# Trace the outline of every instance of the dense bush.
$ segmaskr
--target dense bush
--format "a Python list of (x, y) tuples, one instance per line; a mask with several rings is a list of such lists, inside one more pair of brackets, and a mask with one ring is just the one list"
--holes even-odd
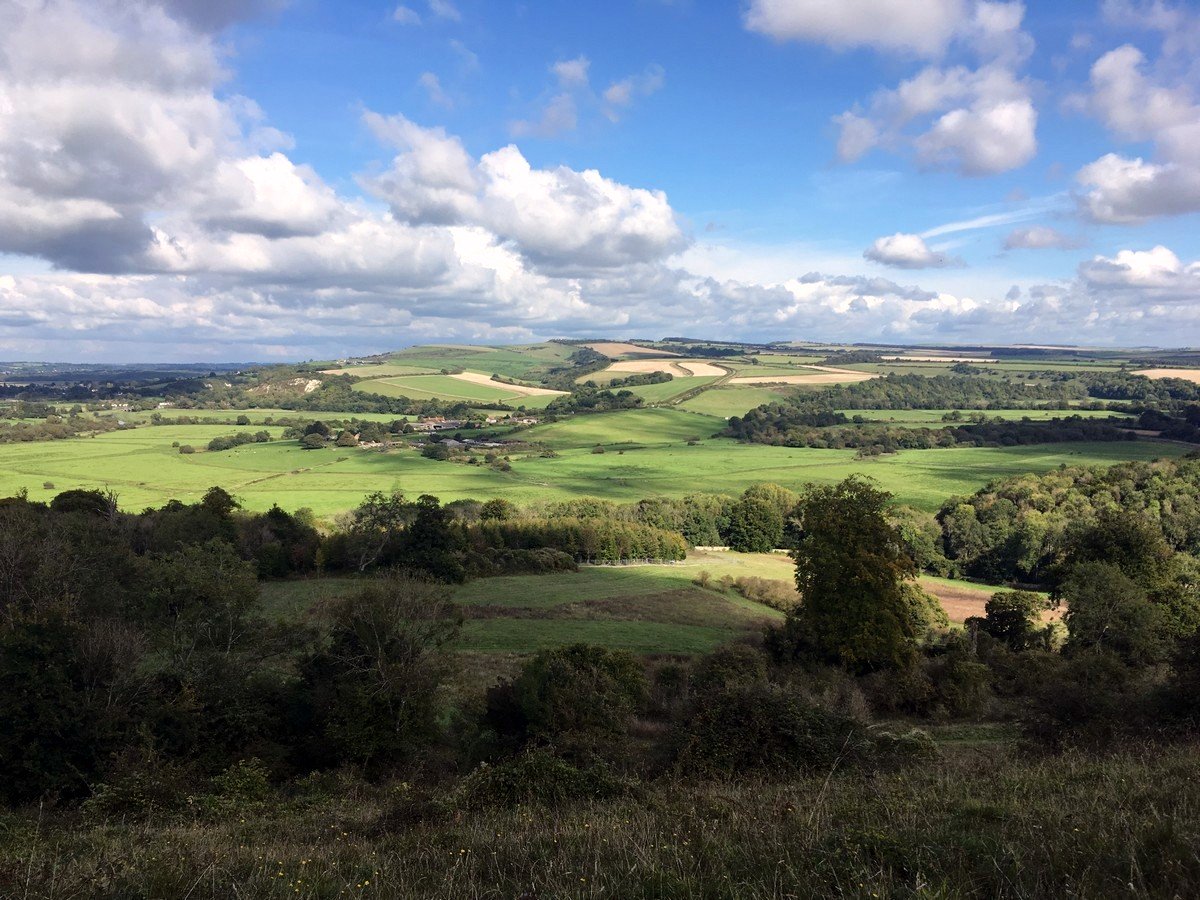
[(558, 807), (577, 802), (609, 799), (619, 796), (628, 790), (628, 785), (612, 774), (601, 764), (594, 762), (581, 768), (547, 750), (533, 748), (496, 764), (483, 763), (462, 780), (451, 800), (456, 807), (470, 811), (493, 807), (535, 806)]
[(302, 664), (302, 726), (310, 736), (306, 765), (330, 765), (349, 760), (376, 769), (393, 767), (413, 757), (434, 735), (439, 714), (438, 691), (450, 660), (444, 651), (461, 627), (461, 617), (442, 585), (406, 576), (398, 575), (370, 582), (330, 610), (331, 624), (329, 643)]
[(641, 664), (629, 653), (586, 644), (576, 644), (558, 649), (541, 651), (528, 661), (514, 680), (502, 683), (489, 692), (485, 724), (495, 735), (501, 748), (518, 748), (530, 744), (548, 745), (568, 755), (583, 757), (611, 755), (621, 750), (623, 736), (634, 713), (646, 701), (648, 686)]
[(809, 704), (787, 688), (761, 681), (739, 681), (705, 692), (678, 727), (675, 736), (675, 767), (680, 773), (729, 778), (755, 771), (779, 774), (813, 770), (826, 771), (838, 765), (855, 763), (870, 754), (870, 742), (865, 728), (857, 722)]

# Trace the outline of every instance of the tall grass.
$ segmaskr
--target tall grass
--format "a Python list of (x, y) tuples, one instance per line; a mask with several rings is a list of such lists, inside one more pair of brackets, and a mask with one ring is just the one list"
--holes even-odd
[(1190, 897), (1200, 895), (1200, 754), (1195, 747), (1125, 752), (1100, 759), (1075, 756), (1025, 759), (994, 744), (959, 750), (935, 765), (882, 774), (827, 774), (794, 782), (653, 783), (618, 801), (581, 803), (557, 810), (534, 808), (469, 810), (442, 803), (423, 806), (405, 784), (370, 786), (344, 775), (311, 779), (307, 789), (292, 788), (268, 804), (247, 804), (223, 815), (185, 812), (139, 820), (86, 821), (77, 814), (10, 814), (0, 821), (0, 895), (27, 898), (277, 897), (514, 898), (670, 897), (707, 898), (876, 897)]

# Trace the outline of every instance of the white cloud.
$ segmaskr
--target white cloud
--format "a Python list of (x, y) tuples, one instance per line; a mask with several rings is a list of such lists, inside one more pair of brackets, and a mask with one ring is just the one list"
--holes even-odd
[(942, 268), (962, 265), (962, 262), (943, 253), (931, 249), (920, 235), (900, 233), (879, 238), (863, 253), (864, 258), (890, 267), (905, 269)]
[(420, 25), (422, 20), (420, 16), (416, 11), (405, 5), (399, 5), (394, 10), (392, 16), (393, 21), (405, 25)]
[(968, 21), (968, 7), (964, 0), (925, 0), (917, 4), (908, 0), (775, 0), (751, 0), (745, 14), (746, 28), (780, 40), (797, 40), (824, 43), (839, 49), (863, 46), (924, 56), (935, 56), (941, 53), (953, 37)]
[(1156, 300), (1193, 303), (1200, 290), (1200, 261), (1185, 265), (1173, 251), (1161, 245), (1146, 251), (1121, 250), (1112, 258), (1098, 256), (1080, 265), (1080, 275), (1090, 287), (1105, 291), (1134, 289), (1141, 297), (1152, 297)]
[(1071, 249), (1079, 246), (1078, 241), (1049, 226), (1036, 225), (1016, 229), (1009, 233), (1005, 239), (1003, 245), (1005, 250), (1020, 249)]
[(1147, 60), (1140, 50), (1128, 44), (1103, 55), (1091, 68), (1091, 94), (1073, 99), (1073, 104), (1100, 119), (1115, 135), (1128, 141), (1153, 142), (1158, 160), (1150, 162), (1109, 152), (1081, 169), (1075, 178), (1084, 190), (1079, 201), (1084, 212), (1093, 220), (1106, 223), (1129, 223), (1200, 210), (1200, 108), (1190, 87), (1183, 80), (1168, 86), (1147, 73)]
[(588, 72), (590, 65), (590, 60), (582, 55), (577, 58), (557, 61), (550, 68), (557, 78), (560, 85), (565, 88), (584, 87), (588, 84)]
[(462, 19), (461, 13), (451, 0), (429, 0), (428, 4), (431, 14), (437, 17), (451, 21), (460, 22)]
[(557, 137), (575, 130), (578, 125), (578, 111), (575, 99), (572, 94), (564, 92), (554, 95), (546, 103), (536, 119), (526, 120), (515, 120), (509, 124), (509, 131), (514, 137), (533, 136), (547, 138)]
[(431, 72), (423, 72), (418, 79), (419, 85), (424, 88), (431, 102), (445, 108), (453, 108), (454, 104), (453, 100), (445, 91), (437, 75)]
[(365, 188), (390, 203), (396, 217), (418, 224), (433, 222), (481, 226), (514, 245), (531, 264), (557, 271), (612, 267), (659, 260), (685, 247), (686, 239), (664, 194), (615, 183), (593, 170), (580, 172), (564, 167), (534, 170), (516, 147), (507, 146), (473, 161), (459, 142), (439, 129), (424, 129), (399, 116), (385, 118), (368, 113), (368, 123), (377, 135), (401, 150), (386, 174), (364, 181)]
[(605, 105), (605, 115), (612, 121), (618, 121), (619, 111), (629, 106), (635, 98), (649, 96), (662, 88), (665, 82), (665, 72), (661, 66), (651, 65), (640, 75), (632, 75), (610, 84), (602, 94)]
[(1021, 3), (976, 2), (957, 27), (959, 42), (981, 61), (979, 67), (929, 65), (894, 88), (877, 91), (865, 109), (855, 108), (833, 118), (839, 130), (838, 155), (843, 162), (853, 162), (876, 148), (895, 150), (913, 146), (919, 164), (933, 168), (944, 168), (975, 176), (998, 174), (1025, 165), (1035, 156), (1037, 115), (1028, 81), (1017, 76), (1017, 69), (1028, 59), (1033, 47), (1032, 39), (1020, 28), (1025, 10)]
[(296, 165), (283, 153), (274, 153), (266, 157), (256, 156), (220, 163), (217, 168), (213, 184), (200, 196), (191, 210), (192, 217), (207, 229), (279, 237), (321, 234), (335, 225), (343, 217), (344, 205), (311, 168)]
[(978, 100), (971, 107), (954, 109), (941, 116), (930, 130), (916, 139), (915, 144), (919, 161), (934, 167), (955, 169), (967, 175), (992, 175), (1018, 168), (1031, 160), (1037, 152), (1036, 128), (1037, 114), (1028, 98), (996, 103)]

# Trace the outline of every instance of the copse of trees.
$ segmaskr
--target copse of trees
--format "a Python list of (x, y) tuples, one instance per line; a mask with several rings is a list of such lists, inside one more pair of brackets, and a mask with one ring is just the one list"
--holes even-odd
[(615, 391), (585, 385), (576, 385), (569, 395), (556, 397), (545, 408), (547, 415), (578, 413), (596, 413), (639, 408), (644, 405), (644, 399), (628, 390), (622, 389)]
[(1065, 467), (1045, 473), (1014, 476), (995, 481), (969, 497), (949, 498), (936, 516), (941, 527), (944, 555), (959, 572), (991, 582), (1054, 583), (1057, 566), (1066, 555), (1092, 554), (1078, 543), (1108, 510), (1127, 513), (1150, 526), (1139, 530), (1141, 542), (1153, 531), (1158, 553), (1171, 553), (1184, 560), (1200, 552), (1200, 458), (1185, 459), (1122, 463), (1109, 467)]
[[(666, 383), (671, 382), (675, 376), (668, 372), (656, 371), (658, 372), (638, 373), (613, 379), (605, 383), (604, 387), (608, 390), (638, 386)], [(583, 384), (591, 388), (599, 388), (596, 382), (589, 380)]]
[(271, 441), (270, 432), (263, 430), (255, 433), (241, 432), (227, 436), (221, 436), (214, 438), (208, 443), (207, 448), (210, 452), (219, 452), (254, 443), (265, 443)]
[(124, 427), (115, 419), (108, 417), (91, 418), (78, 415), (69, 415), (64, 417), (54, 413), (48, 413), (42, 422), (32, 422), (20, 421), (14, 422), (0, 421), (0, 444), (9, 443), (20, 443), (55, 440), (63, 440), (82, 436), (107, 433)]

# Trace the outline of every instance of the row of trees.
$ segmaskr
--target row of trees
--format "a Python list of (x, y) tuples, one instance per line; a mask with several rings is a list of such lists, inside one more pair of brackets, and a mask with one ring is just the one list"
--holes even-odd
[(960, 446), (1015, 446), (1048, 443), (1095, 441), (1132, 441), (1137, 439), (1131, 420), (1114, 418), (1106, 420), (1073, 416), (1048, 420), (994, 420), (962, 425), (949, 424), (934, 428), (861, 423), (850, 424), (843, 414), (830, 411), (819, 412), (797, 411), (778, 404), (752, 410), (744, 418), (732, 417), (724, 433), (743, 441), (795, 447), (872, 450), (878, 452), (896, 452), (900, 450), (945, 448)]
[(40, 421), (0, 421), (0, 443), (20, 443), (40, 441), (61, 440), (109, 432), (122, 427), (117, 420), (110, 418), (93, 418), (75, 414), (64, 416), (52, 413)]

